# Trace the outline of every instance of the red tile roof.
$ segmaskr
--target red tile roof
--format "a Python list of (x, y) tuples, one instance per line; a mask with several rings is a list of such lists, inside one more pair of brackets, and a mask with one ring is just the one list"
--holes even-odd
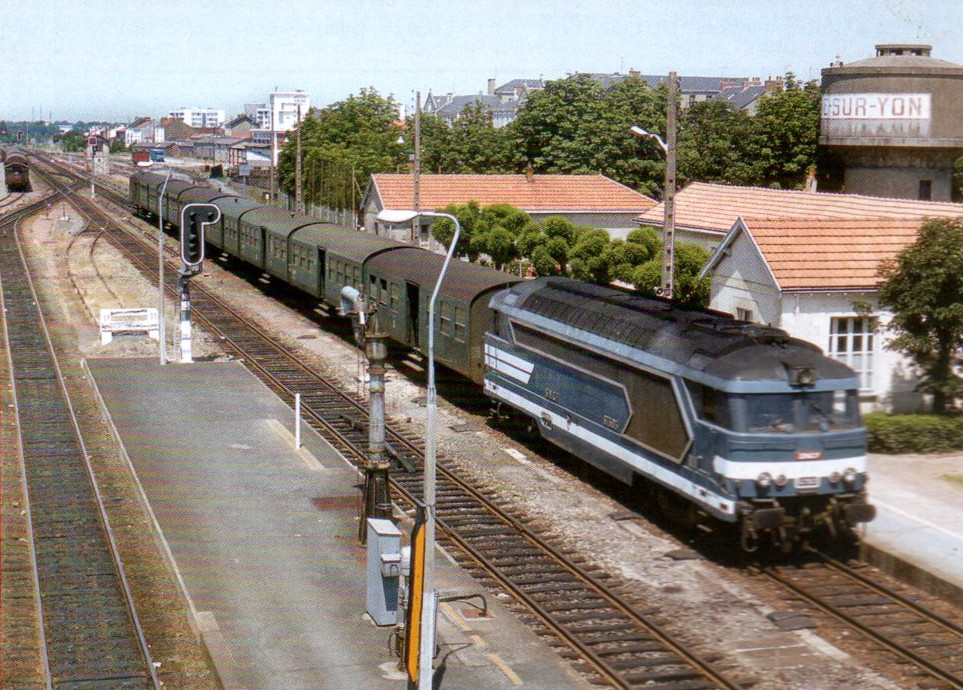
[[(892, 218), (963, 217), (963, 204), (841, 194), (817, 193), (803, 191), (731, 186), (694, 182), (675, 195), (675, 215), (676, 227), (702, 229), (723, 233), (728, 232), (738, 217), (823, 219), (830, 218)], [(634, 219), (646, 225), (662, 226), (664, 207), (661, 203)]]
[[(475, 199), (482, 207), (494, 204), (509, 204), (527, 212), (566, 212), (571, 213), (640, 212), (655, 206), (655, 201), (603, 175), (533, 175), (530, 181), (526, 175), (421, 174), (419, 184), (419, 206), (423, 209), (439, 209), (451, 204), (464, 204)], [(409, 174), (373, 174), (372, 183), (385, 209), (410, 209), (413, 204), (413, 176)]]
[(865, 218), (857, 219), (802, 220), (798, 219), (743, 219), (750, 233), (782, 290), (831, 290), (838, 289), (873, 290), (878, 284), (877, 270), (881, 261), (892, 257), (915, 240), (923, 222), (922, 218)]

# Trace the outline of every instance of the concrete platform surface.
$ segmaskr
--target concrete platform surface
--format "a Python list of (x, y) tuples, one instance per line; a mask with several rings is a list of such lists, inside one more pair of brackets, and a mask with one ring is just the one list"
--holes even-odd
[(862, 554), (867, 561), (963, 607), (963, 453), (943, 455), (869, 455), (869, 499), (877, 508), (877, 518), (865, 527)]
[[(389, 651), (390, 627), (376, 627), (366, 615), (365, 550), (357, 541), (360, 496), (358, 471), (304, 424), (301, 449), (294, 448), (294, 413), (238, 362), (159, 365), (154, 359), (91, 359), (86, 362), (105, 408), (128, 457), (197, 625), (224, 685), (228, 690), (403, 688), (407, 682)], [(440, 605), (436, 686), (442, 689), (509, 688), (583, 689), (589, 686), (564, 666), (554, 652), (495, 601), (490, 601), (490, 617), (478, 619), (471, 604), (453, 601)], [(437, 585), (442, 596), (481, 593), (481, 588), (466, 574), (439, 555)]]

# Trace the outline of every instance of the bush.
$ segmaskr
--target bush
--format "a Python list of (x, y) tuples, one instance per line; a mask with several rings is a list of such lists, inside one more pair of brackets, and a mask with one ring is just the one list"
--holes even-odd
[(963, 415), (928, 415), (924, 414), (904, 415), (893, 415), (881, 413), (870, 413), (863, 417), (869, 435), (868, 446), (871, 452), (890, 454), (913, 453), (939, 453), (963, 450)]

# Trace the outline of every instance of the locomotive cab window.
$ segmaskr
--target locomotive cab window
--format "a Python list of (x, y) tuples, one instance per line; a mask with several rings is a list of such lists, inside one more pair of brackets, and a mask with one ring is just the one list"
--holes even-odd
[(695, 408), (700, 418), (708, 422), (733, 431), (752, 434), (807, 433), (825, 432), (856, 428), (860, 425), (858, 391), (852, 390), (758, 394), (727, 394), (709, 387), (690, 383), (689, 388)]

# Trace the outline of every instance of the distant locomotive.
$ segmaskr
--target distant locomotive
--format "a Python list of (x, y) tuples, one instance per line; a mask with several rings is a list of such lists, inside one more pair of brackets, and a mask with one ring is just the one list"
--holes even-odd
[[(818, 348), (774, 328), (740, 322), (719, 313), (678, 308), (666, 302), (563, 278), (525, 280), (464, 262), (452, 262), (437, 299), (434, 344), (435, 360), (482, 386), (500, 411), (528, 419), (544, 438), (628, 484), (636, 484), (667, 506), (679, 506), (682, 519), (701, 523), (709, 517), (740, 526), (743, 549), (752, 550), (762, 539), (789, 549), (818, 529), (849, 534), (856, 524), (872, 520), (876, 511), (866, 500), (866, 432), (859, 419), (857, 375), (845, 365), (824, 356)], [(395, 341), (424, 353), (428, 343), (428, 302), (445, 257), (386, 238), (321, 223), (310, 217), (265, 206), (209, 187), (168, 179), (163, 201), (165, 220), (176, 226), (184, 204), (201, 201), (216, 204), (222, 217), (207, 233), (207, 242), (332, 306), (339, 306), (342, 287), (354, 287), (378, 310), (380, 327)], [(130, 178), (130, 200), (140, 214), (156, 217), (165, 176), (140, 171)]]
[(29, 173), (29, 165), (27, 157), (20, 149), (14, 148), (9, 148), (4, 151), (3, 161), (6, 186), (8, 192), (12, 193), (31, 192), (31, 187)]

